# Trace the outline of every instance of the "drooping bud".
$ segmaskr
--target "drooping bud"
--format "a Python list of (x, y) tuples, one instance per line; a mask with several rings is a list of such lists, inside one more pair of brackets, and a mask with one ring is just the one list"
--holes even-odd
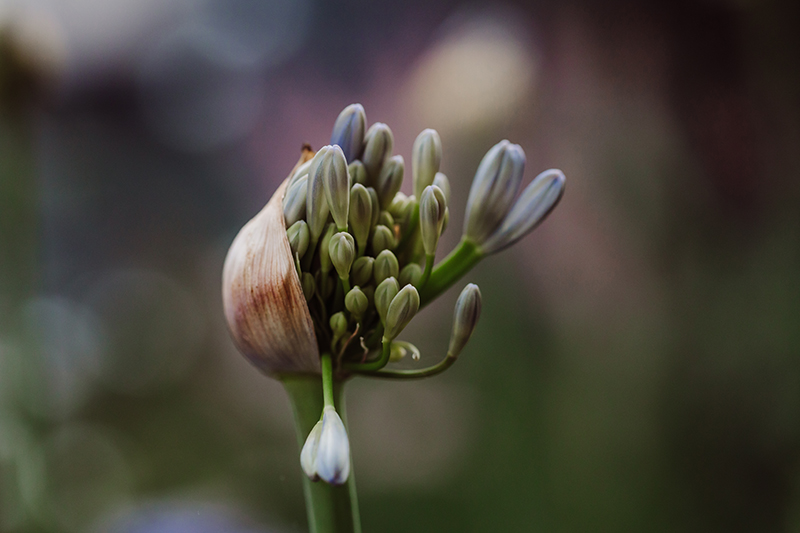
[(420, 199), (423, 189), (432, 184), (436, 174), (439, 170), (442, 154), (442, 150), (440, 137), (437, 131), (432, 129), (426, 129), (417, 136), (412, 149), (412, 176), (414, 195)]
[(470, 338), (478, 321), (481, 310), (481, 294), (477, 285), (473, 284), (468, 284), (462, 291), (455, 305), (453, 328), (451, 335), (448, 352), (448, 356), (454, 358), (458, 356)]
[(300, 458), (301, 466), (305, 474), (313, 481), (320, 480), (316, 470), (316, 458), (323, 424), (321, 419), (315, 425), (309, 434), (301, 451)]
[(403, 267), (400, 272), (398, 280), (401, 286), (404, 286), (410, 284), (416, 286), (422, 277), (423, 272), (421, 266), (415, 263), (411, 263)]
[(310, 301), (313, 297), (316, 289), (316, 284), (314, 280), (314, 276), (310, 273), (304, 271), (301, 277), (301, 283), (303, 291), (306, 301)]
[(355, 260), (351, 268), (351, 280), (354, 285), (361, 286), (366, 286), (372, 279), (374, 258), (367, 256), (363, 256)]
[(306, 220), (308, 224), (312, 242), (316, 243), (321, 235), (325, 226), (329, 212), (329, 208), (325, 193), (324, 176), (326, 169), (326, 165), (322, 164), (331, 148), (327, 146), (317, 151), (311, 163), (307, 185), (308, 186), (306, 200)]
[(354, 184), (350, 193), (350, 210), (349, 219), (351, 228), (360, 252), (363, 253), (368, 243), (371, 228), (372, 214), (372, 203), (367, 189), (362, 184)]
[(419, 310), (420, 300), (417, 289), (412, 285), (405, 285), (392, 300), (387, 311), (383, 338), (391, 340), (398, 336)]
[(373, 265), (373, 277), (377, 285), (389, 277), (397, 278), (399, 274), (399, 264), (395, 255), (389, 250), (384, 250), (378, 254)]
[(322, 427), (316, 457), (316, 472), (319, 478), (332, 485), (342, 485), (347, 481), (350, 470), (350, 449), (348, 436), (343, 423), (333, 406), (326, 406), (323, 410)]
[(356, 255), (355, 243), (353, 238), (348, 232), (339, 232), (332, 236), (329, 243), (329, 249), (330, 259), (340, 278), (347, 279), (352, 265)]
[(368, 299), (359, 286), (355, 286), (349, 291), (345, 297), (345, 307), (353, 316), (356, 320), (360, 320), (368, 309), (369, 304)]
[(351, 104), (342, 111), (337, 118), (332, 132), (330, 145), (338, 145), (342, 150), (348, 162), (359, 158), (363, 147), (364, 135), (366, 127), (366, 117), (364, 109), (361, 104)]
[(306, 213), (306, 197), (308, 188), (307, 181), (309, 176), (305, 175), (291, 183), (283, 200), (283, 210), (285, 223), (287, 227), (304, 218)]
[(371, 242), (372, 242), (372, 251), (375, 256), (384, 250), (393, 249), (396, 243), (393, 232), (388, 227), (381, 225), (377, 225), (373, 231)]
[(382, 209), (386, 209), (390, 204), (397, 192), (399, 192), (404, 176), (404, 158), (400, 155), (395, 155), (388, 159), (383, 166), (377, 178), (375, 188), (379, 198), (380, 204)]
[(556, 206), (564, 192), (565, 182), (565, 176), (560, 170), (552, 169), (541, 173), (526, 187), (497, 231), (484, 242), (482, 249), (487, 253), (495, 253), (513, 244), (535, 228), (552, 210)]
[(392, 301), (399, 291), (399, 286), (397, 281), (393, 276), (385, 279), (377, 285), (373, 296), (375, 307), (382, 322), (385, 323), (386, 316), (390, 305)]
[(319, 246), (320, 266), (322, 272), (326, 273), (330, 271), (332, 266), (329, 249), (331, 239), (336, 231), (335, 224), (331, 223), (325, 228), (325, 232), (322, 238)]
[(297, 220), (287, 231), (287, 236), (292, 252), (294, 258), (296, 256), (302, 259), (308, 247), (310, 236), (307, 224), (304, 220)]
[(348, 165), (348, 172), (350, 176), (350, 180), (352, 184), (357, 183), (366, 186), (368, 185), (368, 180), (365, 168), (360, 160), (356, 160)]
[(380, 123), (375, 123), (368, 130), (365, 137), (365, 148), (361, 159), (367, 172), (369, 179), (373, 182), (376, 180), (385, 161), (391, 155), (393, 147), (393, 135), (390, 129), (386, 124)]
[(339, 231), (346, 231), (348, 222), (350, 197), (350, 179), (344, 154), (339, 146), (332, 146), (321, 164), (325, 167), (323, 174), (323, 185), (330, 212)]
[(480, 163), (471, 187), (466, 209), (464, 227), (464, 235), (482, 245), (498, 228), (508, 213), (520, 187), (525, 165), (525, 154), (521, 147), (504, 140), (489, 150)]
[(449, 205), (451, 196), (451, 188), (449, 180), (446, 175), (440, 172), (437, 172), (432, 184), (440, 188), (444, 194), (445, 199), (447, 204)]
[(372, 216), (371, 227), (375, 227), (378, 221), (380, 213), (379, 204), (380, 206), (379, 198), (376, 191), (373, 187), (367, 187), (367, 190), (370, 196), (371, 201), (371, 205), (374, 206), (372, 210)]
[(441, 233), (445, 214), (447, 206), (444, 193), (436, 185), (430, 185), (425, 188), (422, 194), (419, 209), (419, 213), (420, 229), (423, 245), (426, 255), (435, 255), (436, 250)]

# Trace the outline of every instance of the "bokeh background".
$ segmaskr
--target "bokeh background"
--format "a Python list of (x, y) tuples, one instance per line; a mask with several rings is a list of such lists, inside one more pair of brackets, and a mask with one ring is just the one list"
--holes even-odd
[[(0, 12), (0, 532), (229, 533), (301, 532), (306, 528), (298, 455), (287, 400), (279, 384), (260, 375), (237, 354), (226, 334), (219, 298), (223, 256), (238, 229), (262, 206), (298, 158), (301, 144), (326, 145), (337, 113), (352, 101), (364, 104), (369, 122), (387, 122), (395, 132), (395, 151), (408, 159), (415, 134), (429, 126), (441, 132), (444, 170), (454, 186), (451, 222), (439, 250), (445, 252), (457, 242), (469, 185), (484, 151), (504, 137), (525, 147), (529, 179), (544, 168), (561, 167), (569, 180), (564, 199), (544, 225), (514, 248), (485, 261), (466, 278), (481, 285), (485, 310), (474, 338), (452, 370), (435, 379), (408, 384), (355, 380), (348, 389), (348, 408), (365, 531), (572, 532), (600, 531), (761, 532), (800, 531), (800, 3), (789, 1), (705, 0), (637, 3), (545, 0), (533, 2), (246, 0), (2, 0)], [(425, 311), (404, 334), (432, 361), (446, 346), (456, 289)]]

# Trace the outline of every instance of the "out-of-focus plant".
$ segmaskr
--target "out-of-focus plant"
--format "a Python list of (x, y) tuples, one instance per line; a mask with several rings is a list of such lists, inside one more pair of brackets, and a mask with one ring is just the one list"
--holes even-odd
[(223, 270), (223, 298), (227, 323), (237, 348), (257, 367), (284, 384), (294, 408), (306, 500), (311, 531), (361, 531), (344, 409), (343, 383), (355, 376), (411, 380), (436, 375), (452, 365), (470, 338), (481, 312), (481, 292), (475, 284), (466, 285), (456, 303), (448, 353), (435, 365), (412, 369), (392, 369), (390, 365), (410, 353), (414, 361), (421, 359), (419, 349), (397, 338), (420, 309), (440, 295), (485, 257), (509, 247), (537, 226), (560, 200), (566, 179), (559, 169), (539, 174), (520, 194), (525, 161), (523, 148), (504, 140), (489, 150), (478, 167), (469, 195), (461, 243), (443, 260), (434, 266), (439, 239), (449, 220), (450, 183), (439, 167), (442, 154), (440, 135), (430, 128), (420, 133), (413, 146), (411, 163), (413, 196), (399, 192), (406, 169), (402, 155), (392, 155), (393, 135), (388, 126), (378, 122), (367, 129), (364, 108), (356, 103), (345, 108), (335, 122), (330, 144), (314, 152), (306, 145), (298, 163), (261, 212), (243, 227), (230, 247)]

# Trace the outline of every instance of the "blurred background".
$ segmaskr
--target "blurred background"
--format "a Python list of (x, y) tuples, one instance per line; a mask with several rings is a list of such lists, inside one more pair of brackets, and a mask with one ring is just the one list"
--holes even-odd
[[(387, 122), (395, 134), (395, 151), (408, 159), (417, 132), (436, 127), (445, 147), (442, 168), (453, 184), (451, 223), (440, 246), (441, 257), (458, 241), (469, 184), (482, 155), (505, 137), (527, 150), (527, 180), (546, 168), (561, 167), (569, 180), (564, 200), (545, 223), (519, 245), (485, 261), (464, 280), (479, 283), (485, 299), (482, 321), (457, 365), (440, 378), (410, 384), (355, 380), (348, 389), (348, 407), (364, 529), (369, 532), (446, 531), (572, 532), (599, 531), (763, 532), (800, 530), (800, 19), (798, 2), (726, 0), (633, 3), (547, 0), (533, 2), (250, 0), (3, 0), (0, 4), (0, 532), (237, 533), (306, 531), (298, 454), (287, 398), (279, 384), (258, 374), (234, 349), (225, 330), (220, 294), (221, 261), (238, 229), (262, 207), (295, 163), (302, 143), (326, 145), (337, 113), (353, 101), (364, 104), (369, 122)], [(414, 322), (405, 335), (432, 361), (446, 349), (455, 288)]]

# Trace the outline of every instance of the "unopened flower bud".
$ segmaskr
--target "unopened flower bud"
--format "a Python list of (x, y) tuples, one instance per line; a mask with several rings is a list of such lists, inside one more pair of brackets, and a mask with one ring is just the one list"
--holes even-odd
[(414, 195), (420, 199), (423, 189), (432, 184), (436, 174), (439, 170), (442, 154), (442, 150), (440, 137), (437, 131), (432, 129), (426, 129), (417, 136), (412, 149), (412, 176)]
[(393, 135), (390, 129), (386, 124), (380, 123), (375, 123), (368, 130), (365, 137), (365, 148), (361, 159), (367, 172), (369, 179), (372, 183), (376, 180), (386, 159), (390, 157), (393, 147)]
[(322, 426), (316, 456), (316, 474), (324, 481), (332, 485), (342, 485), (347, 481), (350, 470), (350, 449), (348, 435), (341, 419), (333, 406), (326, 406), (323, 410)]
[(325, 229), (325, 233), (324, 233), (319, 246), (320, 266), (322, 272), (326, 273), (330, 271), (332, 267), (332, 264), (329, 251), (331, 238), (332, 238), (336, 231), (335, 224), (329, 223)]
[(283, 202), (283, 208), (285, 223), (287, 227), (304, 218), (306, 213), (306, 198), (308, 187), (308, 176), (304, 175), (290, 184), (284, 197)]
[(409, 198), (401, 192), (397, 192), (390, 205), (386, 209), (393, 217), (396, 221), (404, 221), (408, 210)]
[(348, 166), (348, 170), (352, 184), (357, 183), (366, 186), (368, 185), (368, 180), (367, 176), (366, 171), (363, 164), (360, 160), (352, 161)]
[(363, 256), (355, 260), (351, 268), (351, 280), (354, 285), (364, 286), (371, 282), (373, 274), (373, 268), (374, 258), (367, 256)]
[(338, 312), (333, 314), (329, 320), (329, 324), (333, 333), (334, 338), (339, 338), (346, 334), (348, 322), (346, 317), (343, 312)]
[(294, 258), (296, 256), (302, 259), (308, 247), (310, 236), (307, 224), (304, 220), (299, 220), (292, 225), (287, 231), (287, 236), (292, 252)]
[(525, 154), (521, 147), (504, 140), (489, 150), (480, 163), (471, 187), (466, 209), (464, 228), (464, 235), (482, 245), (498, 228), (508, 213), (520, 188), (525, 162)]
[(366, 188), (360, 184), (354, 184), (350, 193), (350, 209), (349, 220), (352, 231), (359, 250), (363, 253), (367, 246), (371, 229), (372, 211), (373, 208), (370, 196)]
[(300, 458), (301, 466), (305, 474), (313, 481), (318, 481), (319, 477), (316, 470), (316, 458), (323, 424), (321, 419), (314, 426), (308, 436), (301, 451)]
[(408, 351), (404, 346), (399, 343), (392, 343), (390, 350), (390, 355), (389, 362), (396, 362), (400, 361), (407, 355)]
[(307, 272), (303, 272), (301, 278), (301, 283), (303, 291), (306, 301), (310, 301), (313, 297), (316, 289), (316, 284), (314, 280), (314, 276)]
[(380, 212), (378, 224), (385, 226), (391, 230), (395, 226), (395, 222), (393, 216), (387, 211), (384, 210)]
[(448, 352), (448, 356), (454, 358), (458, 356), (470, 338), (478, 321), (481, 310), (481, 294), (477, 285), (473, 284), (468, 284), (462, 291), (457, 300), (455, 306), (453, 327)]
[(384, 338), (391, 340), (398, 336), (419, 310), (420, 300), (417, 289), (412, 285), (405, 285), (392, 300), (389, 306), (385, 319)]
[(301, 178), (308, 175), (309, 173), (312, 162), (313, 162), (313, 154), (309, 147), (309, 152), (312, 156), (308, 160), (303, 163), (298, 165), (293, 172), (291, 177), (289, 180), (289, 184), (287, 188), (287, 191)]
[(389, 277), (397, 278), (399, 274), (399, 264), (395, 255), (389, 250), (384, 250), (378, 254), (373, 265), (373, 277), (377, 285)]
[(371, 226), (375, 227), (378, 222), (380, 211), (379, 207), (380, 203), (379, 198), (376, 191), (373, 187), (367, 187), (367, 190), (370, 196), (371, 201), (371, 205), (374, 206), (372, 210), (372, 217)]
[(564, 192), (565, 178), (562, 172), (556, 169), (551, 169), (540, 174), (526, 187), (497, 231), (484, 242), (482, 249), (487, 253), (495, 253), (513, 244), (535, 228), (552, 210), (556, 206)]
[(393, 232), (388, 227), (381, 225), (377, 225), (373, 231), (371, 242), (372, 242), (372, 252), (376, 255), (385, 250), (393, 249), (396, 243)]
[(364, 135), (366, 127), (366, 117), (364, 109), (361, 104), (351, 104), (342, 111), (337, 118), (332, 132), (330, 145), (338, 145), (342, 150), (348, 162), (359, 158), (363, 147)]
[(353, 262), (356, 256), (355, 242), (352, 236), (346, 232), (339, 232), (332, 236), (329, 243), (329, 247), (330, 259), (340, 278), (347, 279)]
[(400, 272), (398, 280), (401, 286), (404, 286), (410, 284), (416, 286), (422, 277), (423, 272), (421, 266), (415, 263), (410, 263), (404, 267)]
[(390, 204), (397, 192), (399, 192), (404, 176), (404, 161), (402, 155), (395, 155), (388, 159), (384, 164), (375, 183), (375, 188), (379, 198), (380, 204), (382, 209), (386, 209)]
[(382, 322), (385, 323), (386, 316), (391, 302), (398, 293), (399, 291), (399, 286), (397, 281), (393, 276), (385, 279), (377, 285), (373, 297), (374, 301), (374, 305)]
[(355, 286), (349, 291), (345, 297), (345, 307), (357, 320), (361, 319), (367, 310), (369, 305), (368, 299), (359, 286)]
[(346, 231), (348, 223), (350, 196), (350, 179), (344, 154), (339, 146), (332, 146), (321, 164), (324, 168), (322, 173), (324, 189), (330, 212), (339, 231)]
[(323, 232), (329, 212), (329, 206), (325, 194), (324, 177), (327, 165), (322, 164), (331, 148), (332, 147), (326, 146), (317, 151), (313, 159), (309, 170), (307, 195), (306, 198), (306, 220), (308, 224), (312, 242), (316, 243)]
[(419, 215), (420, 229), (424, 250), (427, 255), (434, 255), (437, 247), (439, 238), (441, 234), (445, 214), (447, 206), (444, 193), (436, 185), (430, 185), (425, 188), (422, 194), (419, 209)]

